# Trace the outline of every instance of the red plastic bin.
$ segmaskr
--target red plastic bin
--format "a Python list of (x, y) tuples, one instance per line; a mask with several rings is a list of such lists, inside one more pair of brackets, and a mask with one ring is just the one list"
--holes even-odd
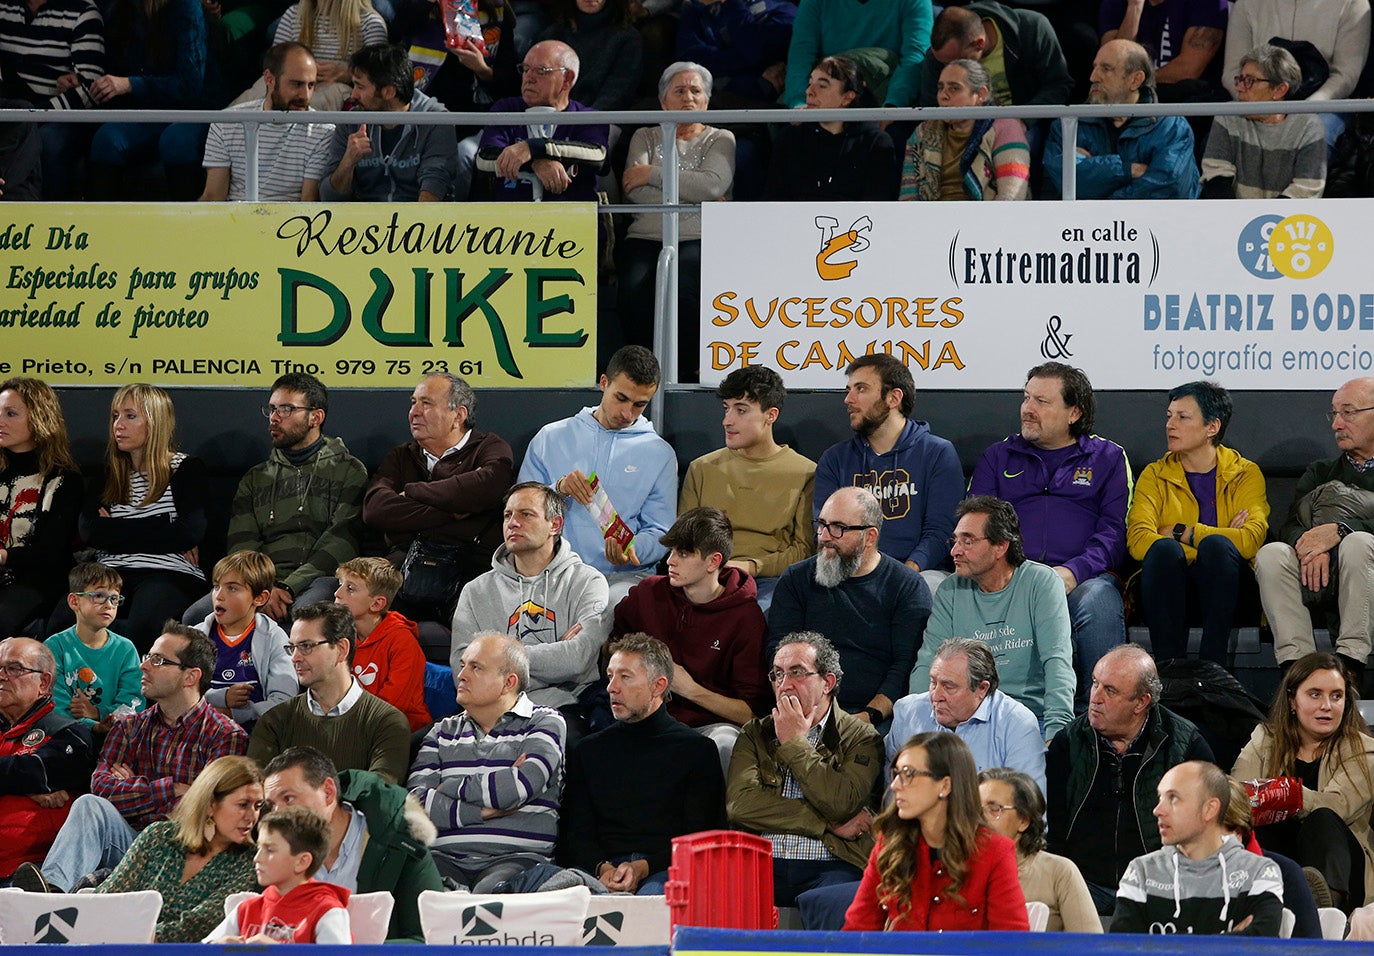
[(771, 841), (753, 834), (729, 830), (711, 830), (674, 838), (669, 876), (665, 891), (672, 926), (692, 926), (746, 929), (773, 929), (777, 927), (779, 913), (773, 904), (774, 886)]

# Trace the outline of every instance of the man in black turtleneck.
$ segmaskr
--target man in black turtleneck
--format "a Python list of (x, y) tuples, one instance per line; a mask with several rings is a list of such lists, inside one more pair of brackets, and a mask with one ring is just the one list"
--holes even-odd
[[(360, 508), (368, 478), (365, 466), (351, 455), (341, 439), (321, 435), (328, 408), (328, 389), (313, 375), (289, 372), (274, 381), (268, 404), (261, 407), (268, 421), (273, 450), (268, 460), (247, 471), (234, 496), (225, 553), (247, 550), (262, 552), (274, 561), (278, 577), (264, 612), (279, 622), (289, 621), (293, 604), (331, 602), (339, 581), (333, 576), (337, 565), (358, 555)], [(182, 618), (186, 624), (199, 624), (212, 612), (210, 595), (192, 605)]]
[(564, 864), (591, 872), (612, 892), (663, 894), (673, 837), (724, 826), (723, 781), (716, 745), (669, 715), (664, 705), (674, 670), (672, 655), (664, 643), (642, 633), (627, 634), (611, 645), (608, 690), (616, 724), (583, 739), (568, 758), (560, 828), (559, 853)]

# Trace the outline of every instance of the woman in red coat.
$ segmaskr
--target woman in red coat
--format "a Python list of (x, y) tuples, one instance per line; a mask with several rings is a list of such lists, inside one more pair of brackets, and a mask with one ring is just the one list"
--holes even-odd
[(953, 733), (925, 733), (912, 737), (898, 754), (891, 769), (892, 802), (873, 822), (876, 841), (854, 901), (846, 913), (845, 930), (925, 931), (998, 929), (1029, 930), (1025, 899), (1018, 880), (1014, 844), (983, 825), (975, 762), (966, 744)]

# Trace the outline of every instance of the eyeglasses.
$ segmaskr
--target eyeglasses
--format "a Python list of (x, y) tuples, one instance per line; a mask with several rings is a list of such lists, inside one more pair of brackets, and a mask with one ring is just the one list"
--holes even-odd
[(985, 818), (993, 820), (1000, 819), (1002, 813), (1008, 810), (1014, 810), (1016, 807), (1009, 805), (1001, 805), (990, 803), (985, 803), (982, 808)]
[(116, 607), (120, 606), (125, 602), (126, 598), (117, 592), (74, 592), (80, 597), (84, 597), (89, 599), (98, 605), (105, 604), (110, 604)]
[(798, 665), (784, 670), (775, 667), (767, 673), (766, 677), (771, 684), (779, 684), (785, 679), (789, 679), (795, 682), (803, 680), (811, 676), (815, 676), (820, 672), (814, 671), (809, 671)]
[(990, 540), (985, 536), (963, 535), (957, 535), (946, 539), (945, 543), (948, 549), (952, 550), (956, 545), (963, 548), (971, 547), (976, 542)]
[(283, 646), (288, 655), (293, 655), (299, 652), (302, 656), (307, 656), (314, 652), (317, 647), (324, 645), (331, 645), (336, 642), (331, 641), (304, 641), (296, 643), (288, 643)]
[(872, 529), (877, 526), (868, 524), (852, 525), (834, 521), (823, 521), (819, 520), (814, 522), (814, 528), (817, 536), (824, 534), (829, 537), (837, 539), (852, 531), (860, 531)]
[(26, 674), (42, 674), (47, 672), (41, 669), (31, 668), (17, 662), (10, 662), (0, 666), (0, 672), (2, 672), (11, 679), (20, 679)]
[(304, 411), (308, 412), (316, 410), (317, 406), (297, 406), (289, 404), (281, 405), (275, 405), (267, 404), (260, 407), (261, 412), (264, 418), (270, 419), (274, 417), (289, 418), (299, 411)]
[(918, 776), (933, 779), (940, 779), (943, 775), (926, 770), (909, 767), (893, 767), (890, 772), (890, 779), (894, 784), (900, 780), (902, 786), (910, 785)]
[(1239, 90), (1249, 90), (1257, 83), (1263, 83), (1267, 85), (1272, 85), (1266, 78), (1262, 77), (1244, 74), (1239, 74), (1233, 77), (1234, 86)]
[(523, 76), (528, 73), (532, 73), (540, 77), (547, 77), (557, 73), (566, 72), (568, 68), (564, 67), (538, 66), (530, 66), (522, 63), (517, 66), (517, 73)]
[(1338, 417), (1348, 422), (1352, 420), (1356, 415), (1367, 411), (1374, 410), (1374, 405), (1369, 407), (1348, 409), (1333, 410), (1326, 412), (1326, 417), (1329, 423), (1334, 423)]
[(175, 666), (181, 669), (187, 669), (189, 665), (183, 663), (166, 657), (157, 653), (149, 653), (142, 656), (141, 661), (148, 664), (153, 667)]

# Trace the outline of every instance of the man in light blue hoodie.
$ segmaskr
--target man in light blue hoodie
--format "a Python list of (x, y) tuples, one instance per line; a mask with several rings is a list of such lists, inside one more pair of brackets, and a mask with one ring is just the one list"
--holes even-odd
[[(570, 499), (562, 536), (583, 560), (607, 576), (612, 607), (635, 583), (652, 572), (667, 550), (658, 540), (674, 522), (677, 497), (677, 462), (673, 449), (641, 415), (658, 388), (661, 367), (649, 349), (631, 345), (615, 351), (598, 383), (603, 395), (598, 407), (584, 407), (577, 415), (544, 426), (530, 442), (519, 475), (520, 480), (543, 482)], [(593, 474), (633, 538), (626, 544), (607, 534), (587, 506), (594, 502)]]

